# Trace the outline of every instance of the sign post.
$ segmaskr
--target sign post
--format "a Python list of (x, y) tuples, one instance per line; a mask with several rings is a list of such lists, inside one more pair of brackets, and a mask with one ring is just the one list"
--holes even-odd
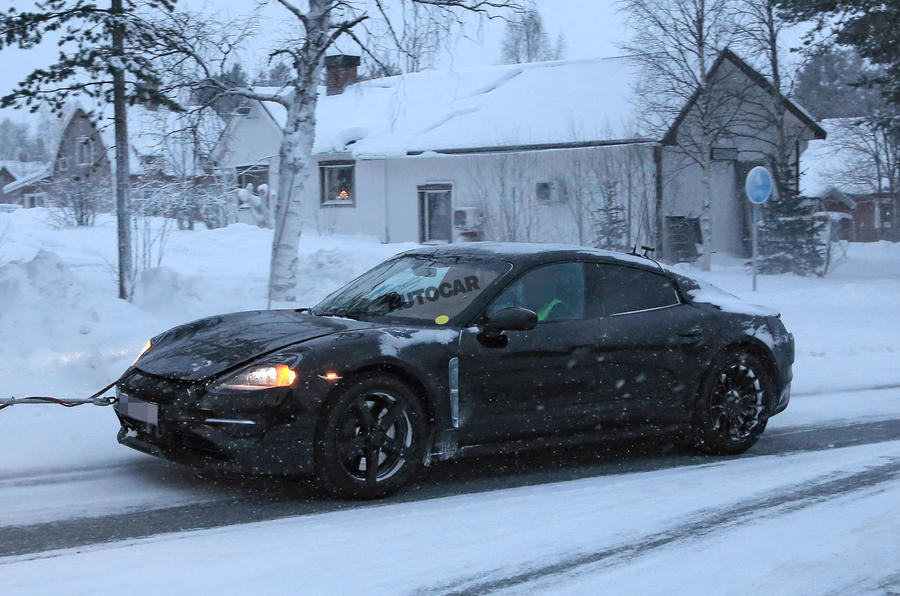
[(773, 191), (774, 181), (772, 175), (766, 167), (756, 166), (748, 172), (745, 182), (745, 193), (753, 205), (752, 222), (752, 290), (756, 292), (757, 286), (756, 278), (757, 274), (759, 207), (759, 206), (767, 201)]

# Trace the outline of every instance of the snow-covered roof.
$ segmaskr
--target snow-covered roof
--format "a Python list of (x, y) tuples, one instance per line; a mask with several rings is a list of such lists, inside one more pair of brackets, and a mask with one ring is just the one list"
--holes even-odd
[[(636, 73), (633, 63), (628, 58), (599, 58), (593, 59), (495, 66), (455, 70), (427, 71), (364, 81), (348, 86), (341, 94), (328, 96), (321, 88), (318, 105), (315, 153), (349, 152), (356, 158), (400, 156), (429, 151), (643, 139), (650, 135), (635, 122), (633, 88)], [(266, 107), (278, 125), (283, 126), (286, 116), (284, 107), (267, 101)]]
[(800, 193), (810, 197), (823, 197), (832, 190), (848, 195), (868, 194), (873, 192), (876, 180), (867, 180), (866, 175), (859, 176), (861, 170), (855, 167), (863, 156), (854, 146), (859, 146), (858, 133), (859, 118), (838, 118), (822, 120), (819, 124), (827, 131), (827, 138), (823, 140), (812, 140), (801, 155), (800, 162), (801, 177), (800, 182)]
[(16, 179), (20, 179), (46, 167), (47, 162), (41, 161), (28, 161), (6, 160), (0, 160), (0, 169), (5, 169)]
[[(85, 110), (79, 101), (70, 101), (57, 117), (56, 121), (52, 122), (46, 138), (47, 146), (52, 148), (51, 155), (55, 157), (59, 152), (59, 148), (63, 138), (65, 130), (77, 112)], [(37, 164), (29, 171), (3, 187), (3, 193), (10, 193), (49, 177), (53, 174), (53, 161)]]
[(27, 174), (7, 184), (3, 188), (3, 192), (8, 194), (15, 191), (32, 184), (52, 175), (53, 171), (53, 162), (41, 163), (41, 166)]

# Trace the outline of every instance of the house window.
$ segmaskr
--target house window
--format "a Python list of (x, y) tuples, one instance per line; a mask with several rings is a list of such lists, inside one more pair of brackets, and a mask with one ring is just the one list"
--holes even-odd
[(878, 203), (877, 210), (879, 222), (878, 221), (877, 226), (885, 230), (892, 228), (893, 218), (892, 207), (891, 203), (886, 201)]
[(64, 172), (68, 170), (68, 158), (64, 156), (59, 156), (56, 161), (56, 169), (60, 172)]
[(249, 183), (251, 186), (251, 191), (258, 194), (260, 186), (269, 184), (269, 166), (250, 165), (237, 167), (237, 185), (239, 189), (245, 189)]
[(560, 203), (565, 201), (565, 189), (563, 181), (556, 181), (540, 182), (536, 183), (535, 189), (537, 202), (543, 204)]
[(92, 140), (88, 137), (79, 137), (76, 141), (76, 159), (78, 165), (89, 165), (93, 163), (93, 145)]
[(323, 162), (319, 164), (321, 197), (320, 198), (321, 205), (346, 205), (353, 206), (355, 199), (355, 181), (354, 162), (347, 161)]
[(736, 161), (738, 157), (738, 152), (736, 147), (713, 147), (711, 150), (711, 158), (715, 161)]

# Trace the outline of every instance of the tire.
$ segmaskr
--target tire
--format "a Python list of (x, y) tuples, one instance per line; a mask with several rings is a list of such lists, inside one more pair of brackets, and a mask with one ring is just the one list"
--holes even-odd
[(318, 484), (324, 491), (341, 498), (371, 499), (387, 496), (403, 486), (420, 472), (425, 458), (427, 429), (424, 412), (418, 399), (407, 385), (393, 376), (382, 374), (372, 374), (353, 379), (325, 404), (317, 433), (315, 459)]
[(765, 429), (775, 391), (774, 383), (766, 368), (758, 358), (746, 352), (734, 352), (721, 358), (711, 366), (701, 386), (696, 414), (694, 446), (702, 452), (719, 455), (731, 455), (743, 453), (757, 442)]

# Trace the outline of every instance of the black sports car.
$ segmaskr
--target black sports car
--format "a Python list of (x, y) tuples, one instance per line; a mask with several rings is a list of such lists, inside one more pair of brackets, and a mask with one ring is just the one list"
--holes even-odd
[(257, 472), (314, 474), (321, 486), (339, 496), (376, 497), (398, 489), (431, 461), (449, 459), (478, 448), (513, 447), (670, 433), (708, 453), (735, 454), (755, 444), (770, 417), (786, 408), (789, 398), (795, 343), (774, 311), (743, 303), (733, 296), (666, 269), (649, 258), (582, 248), (523, 244), (472, 243), (421, 248), (393, 257), (348, 284), (311, 309), (242, 312), (200, 319), (155, 336), (117, 384), (120, 443), (141, 451), (180, 462), (222, 466)]

